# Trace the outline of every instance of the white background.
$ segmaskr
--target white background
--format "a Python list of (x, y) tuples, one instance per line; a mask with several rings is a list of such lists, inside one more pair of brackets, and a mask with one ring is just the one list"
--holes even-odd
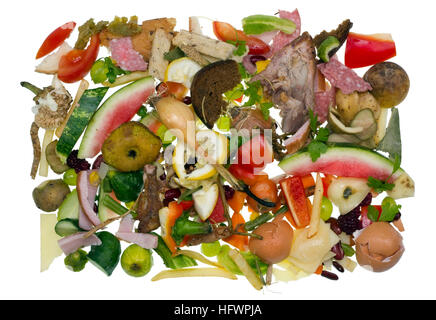
[[(434, 141), (435, 105), (434, 75), (435, 69), (434, 11), (430, 7), (431, 1), (292, 1), (226, 1), (106, 1), (10, 1), (2, 11), (1, 28), (2, 32), (1, 59), (1, 160), (0, 193), (1, 197), (0, 266), (0, 298), (9, 299), (285, 299), (436, 299), (436, 263), (434, 246), (435, 188), (433, 165), (435, 161)], [(359, 267), (352, 273), (340, 274), (340, 280), (335, 282), (316, 276), (257, 292), (242, 277), (237, 281), (215, 278), (176, 279), (151, 282), (151, 277), (159, 271), (161, 266), (160, 258), (154, 254), (155, 266), (145, 278), (133, 278), (126, 275), (119, 266), (110, 278), (89, 264), (83, 272), (73, 273), (63, 267), (63, 258), (58, 258), (46, 272), (39, 273), (39, 212), (32, 201), (31, 192), (43, 179), (31, 180), (29, 176), (33, 153), (28, 130), (33, 119), (31, 94), (19, 86), (19, 81), (30, 81), (41, 87), (49, 84), (51, 77), (34, 73), (36, 51), (44, 39), (54, 28), (72, 20), (80, 25), (92, 16), (96, 20), (111, 20), (115, 15), (126, 16), (137, 15), (140, 20), (162, 17), (176, 17), (178, 22), (177, 29), (186, 28), (189, 14), (229, 22), (239, 29), (242, 17), (252, 14), (274, 14), (279, 9), (291, 11), (298, 7), (302, 20), (302, 31), (309, 31), (313, 36), (324, 29), (331, 30), (348, 17), (354, 23), (353, 32), (368, 33), (391, 32), (397, 45), (398, 56), (392, 60), (403, 66), (408, 73), (411, 81), (410, 96), (399, 106), (403, 143), (403, 166), (416, 181), (416, 197), (402, 201), (406, 252), (398, 265), (389, 271), (381, 274), (372, 273)], [(73, 33), (69, 44), (74, 44), (77, 34)], [(73, 85), (70, 92), (76, 92)]]

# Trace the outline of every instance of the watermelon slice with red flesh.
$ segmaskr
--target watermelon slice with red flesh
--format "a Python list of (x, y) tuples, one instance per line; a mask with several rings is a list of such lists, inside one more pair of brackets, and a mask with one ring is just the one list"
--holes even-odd
[(142, 105), (146, 102), (148, 98), (155, 90), (155, 85), (153, 77), (147, 77), (136, 81), (120, 89), (111, 95), (101, 106), (92, 117), (82, 139), (79, 149), (78, 157), (82, 159), (87, 158), (91, 158), (95, 156), (99, 153), (104, 142), (111, 132), (122, 124), (131, 120)]
[[(393, 162), (380, 154), (370, 150), (353, 146), (336, 145), (329, 146), (327, 152), (323, 154), (314, 162), (311, 159), (309, 152), (303, 150), (292, 155), (286, 157), (279, 163), (279, 167), (283, 169), (287, 174), (292, 175), (304, 176), (313, 172), (317, 172), (334, 175), (342, 177), (353, 177), (366, 179), (370, 176), (377, 179), (384, 180), (388, 178), (392, 174), (393, 168)], [(404, 171), (400, 169), (395, 172), (390, 181), (395, 181)]]

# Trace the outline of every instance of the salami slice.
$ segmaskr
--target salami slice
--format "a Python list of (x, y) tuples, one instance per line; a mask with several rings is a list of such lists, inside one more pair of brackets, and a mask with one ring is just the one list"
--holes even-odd
[(124, 70), (131, 71), (143, 71), (147, 70), (147, 64), (142, 57), (137, 51), (133, 49), (132, 41), (130, 37), (125, 37), (123, 38), (112, 39), (109, 44), (110, 49), (112, 58), (116, 61), (118, 66)]
[(277, 33), (274, 37), (272, 42), (270, 54), (271, 56), (285, 46), (300, 36), (301, 30), (301, 19), (299, 13), (297, 9), (292, 12), (285, 11), (283, 10), (279, 10), (279, 17), (281, 18), (290, 20), (294, 22), (296, 26), (296, 30), (291, 34), (287, 34), (281, 31)]
[(331, 87), (331, 88), (325, 91), (319, 91), (315, 92), (315, 101), (314, 114), (318, 115), (318, 119), (320, 123), (322, 123), (326, 121), (328, 117), (328, 114), (330, 106), (334, 106), (335, 105), (336, 97), (336, 92), (335, 87)]
[(371, 85), (362, 79), (359, 75), (336, 59), (332, 59), (327, 63), (323, 63), (318, 65), (318, 69), (333, 86), (341, 90), (345, 94), (350, 94), (356, 91), (360, 92), (364, 92), (372, 89)]

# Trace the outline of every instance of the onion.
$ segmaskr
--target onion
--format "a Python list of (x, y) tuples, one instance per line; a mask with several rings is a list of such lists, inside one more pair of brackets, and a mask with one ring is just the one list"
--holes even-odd
[(97, 187), (90, 184), (89, 179), (89, 174), (97, 170), (89, 170), (87, 171), (80, 171), (77, 176), (77, 187), (79, 202), (82, 210), (92, 224), (96, 226), (100, 224), (101, 222), (97, 216), (96, 212), (94, 210), (94, 202), (95, 196), (97, 192)]
[(192, 109), (188, 106), (182, 102), (172, 97), (171, 96), (157, 98), (153, 103), (158, 113), (160, 119), (165, 126), (169, 129), (173, 131), (172, 133), (179, 139), (189, 143), (195, 141), (195, 135), (196, 121), (194, 113)]

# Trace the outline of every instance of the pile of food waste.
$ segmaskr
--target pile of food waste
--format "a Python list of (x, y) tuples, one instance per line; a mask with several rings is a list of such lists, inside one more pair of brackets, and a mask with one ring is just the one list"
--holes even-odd
[[(29, 164), (32, 181), (43, 179), (32, 193), (35, 206), (41, 210), (41, 271), (47, 270), (54, 259), (62, 256), (67, 269), (76, 272), (95, 266), (109, 276), (121, 268), (128, 276), (139, 277), (152, 273), (151, 281), (180, 277), (221, 277), (234, 280), (245, 278), (257, 291), (276, 282), (288, 282), (314, 274), (336, 281), (341, 272), (354, 272), (357, 266), (375, 272), (383, 272), (395, 266), (404, 254), (402, 212), (398, 200), (414, 196), (415, 182), (401, 166), (402, 151), (398, 105), (407, 97), (410, 84), (406, 70), (389, 59), (396, 56), (395, 42), (389, 33), (371, 35), (353, 32), (353, 23), (346, 19), (334, 29), (313, 35), (303, 29), (299, 12), (280, 10), (274, 15), (260, 14), (243, 17), (240, 28), (223, 21), (212, 21), (190, 16), (188, 30), (177, 29), (174, 17), (139, 21), (137, 17), (116, 17), (111, 21), (95, 21), (91, 18), (76, 29), (76, 22), (67, 22), (48, 35), (37, 52), (36, 72), (47, 74), (48, 83), (34, 84), (24, 81), (20, 85), (29, 90), (29, 106), (36, 117), (30, 127), (34, 161)], [(155, 270), (153, 261), (162, 260), (165, 270)], [(212, 23), (213, 34), (207, 36), (202, 29)], [(343, 60), (338, 56), (340, 48), (345, 52)], [(78, 92), (69, 92), (75, 83)]]

